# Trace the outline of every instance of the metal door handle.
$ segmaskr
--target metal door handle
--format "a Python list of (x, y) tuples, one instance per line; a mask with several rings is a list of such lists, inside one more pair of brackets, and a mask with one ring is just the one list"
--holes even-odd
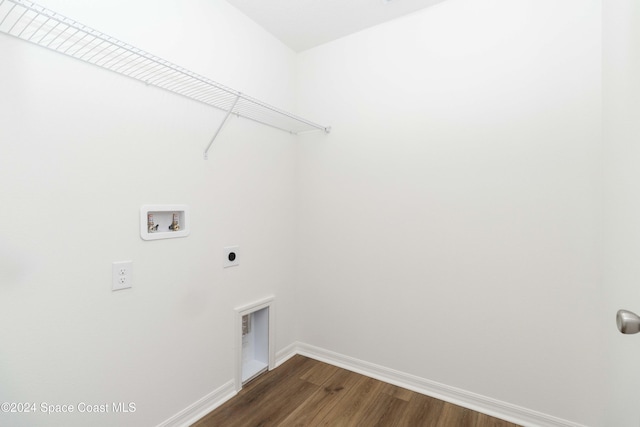
[(617, 326), (620, 332), (624, 334), (634, 334), (640, 332), (640, 316), (639, 316), (632, 312), (627, 310), (619, 310), (617, 313), (616, 320)]

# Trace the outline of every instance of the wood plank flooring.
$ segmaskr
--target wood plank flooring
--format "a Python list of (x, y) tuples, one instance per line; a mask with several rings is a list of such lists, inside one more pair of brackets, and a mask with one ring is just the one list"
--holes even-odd
[(263, 374), (244, 386), (240, 393), (195, 423), (192, 427), (267, 427), (271, 426), (294, 427), (324, 426), (339, 427), (381, 427), (394, 426), (417, 427), (518, 427), (517, 425), (361, 375), (302, 356), (297, 355), (272, 371)]

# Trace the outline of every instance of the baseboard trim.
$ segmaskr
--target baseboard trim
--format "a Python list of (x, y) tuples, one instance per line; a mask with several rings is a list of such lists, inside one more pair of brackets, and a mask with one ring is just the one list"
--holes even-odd
[[(237, 394), (235, 380), (231, 380), (191, 405), (157, 426), (158, 427), (188, 427), (233, 397)], [(275, 367), (279, 366), (298, 353), (297, 343), (292, 343), (277, 353)]]
[(158, 425), (157, 427), (188, 427), (236, 395), (235, 384), (234, 379), (224, 384), (220, 387), (205, 396), (169, 419)]
[(279, 366), (297, 354), (299, 354), (300, 343), (294, 342), (276, 353), (276, 359), (275, 366), (277, 367)]
[[(275, 367), (279, 366), (297, 354), (312, 358), (327, 363), (376, 379), (498, 418), (526, 427), (586, 427), (576, 423), (505, 402), (402, 372), (300, 342), (294, 342), (277, 352)], [(231, 380), (156, 427), (188, 427), (222, 404), (236, 395), (235, 382)]]
[(278, 365), (294, 355), (299, 354), (392, 384), (451, 403), (476, 411), (527, 427), (586, 427), (579, 424), (525, 408), (467, 391), (398, 371), (304, 343), (297, 342), (287, 347), (278, 353)]

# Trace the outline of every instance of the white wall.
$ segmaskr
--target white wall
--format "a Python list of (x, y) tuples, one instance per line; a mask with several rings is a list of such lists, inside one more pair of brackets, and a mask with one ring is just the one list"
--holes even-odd
[(604, 288), (606, 292), (607, 349), (610, 363), (607, 367), (609, 381), (606, 426), (640, 426), (640, 411), (637, 401), (637, 390), (640, 383), (640, 369), (637, 364), (640, 353), (640, 337), (636, 335), (623, 335), (617, 332), (614, 319), (617, 309), (628, 309), (640, 314), (639, 260), (640, 256), (640, 198), (640, 88), (640, 5), (636, 1), (623, 0), (612, 2), (603, 2), (604, 18), (604, 92), (605, 194), (605, 251)]
[[(235, 307), (272, 295), (277, 297), (277, 350), (292, 342), (293, 237), (295, 152), (293, 136), (240, 119), (232, 118), (212, 148), (207, 162), (201, 155), (223, 116), (220, 112), (12, 38), (0, 36), (0, 323), (0, 401), (59, 404), (135, 402), (137, 411), (131, 414), (16, 415), (0, 413), (0, 424), (16, 426), (152, 426), (164, 421), (234, 378)], [(42, 0), (41, 4), (211, 78), (283, 108), (293, 107), (294, 53), (222, 0), (106, 1)], [(142, 204), (185, 203), (191, 206), (192, 234), (187, 238), (146, 242), (139, 238), (139, 209)], [(111, 262), (133, 260), (133, 289), (111, 293)], [(243, 257), (240, 268), (222, 269), (223, 246), (240, 244)]]
[[(0, 37), (0, 294), (0, 400), (61, 404), (136, 402), (135, 414), (0, 416), (12, 425), (157, 425), (231, 379), (234, 361), (233, 308), (274, 293), (277, 299), (277, 350), (296, 340), (585, 425), (638, 425), (627, 393), (634, 380), (612, 395), (607, 420), (603, 422), (603, 322), (621, 355), (610, 359), (627, 367), (636, 345), (611, 331), (609, 312), (636, 295), (631, 288), (617, 290), (604, 307), (600, 286), (602, 229), (601, 1), (583, 0), (449, 0), (422, 12), (295, 55), (222, 0), (84, 2), (77, 0), (41, 0), (42, 4), (239, 90), (334, 127), (332, 135), (303, 135), (297, 149), (291, 136), (242, 120), (232, 119), (212, 148), (208, 162), (201, 155), (223, 114), (11, 38)], [(634, 163), (633, 98), (625, 95), (638, 69), (632, 43), (605, 61), (605, 126), (608, 184), (606, 284), (633, 283), (633, 268), (616, 277), (617, 256), (633, 266)], [(191, 237), (146, 243), (139, 238), (138, 208), (145, 203), (188, 203), (193, 210)], [(605, 7), (605, 50), (622, 40), (637, 40), (637, 34), (616, 22), (633, 7)], [(134, 289), (111, 293), (111, 261), (134, 261)], [(243, 259), (241, 268), (221, 269), (223, 245), (241, 244)], [(628, 73), (613, 73), (621, 58)], [(625, 380), (623, 367), (612, 380)]]
[(567, 0), (450, 0), (412, 15), (305, 52), (298, 57), (299, 113), (334, 126), (330, 137), (310, 135), (302, 139), (299, 154), (299, 255), (298, 276), (302, 342), (584, 425), (602, 425), (602, 325), (599, 280), (601, 273), (601, 1)]

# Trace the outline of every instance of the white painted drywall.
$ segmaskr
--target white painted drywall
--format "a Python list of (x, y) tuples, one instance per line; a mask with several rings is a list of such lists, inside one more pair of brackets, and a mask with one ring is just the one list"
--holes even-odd
[(623, 335), (617, 332), (615, 325), (615, 314), (620, 308), (640, 312), (640, 175), (640, 4), (631, 0), (622, 0), (613, 2), (603, 1), (603, 45), (604, 49), (603, 62), (604, 101), (605, 217), (604, 286), (606, 300), (607, 352), (610, 362), (606, 369), (609, 379), (606, 426), (637, 427), (640, 423), (640, 407), (638, 403), (637, 389), (640, 384), (640, 369), (637, 364), (640, 353), (640, 335)]
[[(279, 106), (292, 107), (297, 77), (298, 112), (335, 127), (332, 135), (304, 135), (297, 151), (292, 137), (233, 118), (213, 147), (208, 163), (200, 157), (222, 114), (24, 43), (0, 36), (0, 307), (0, 400), (59, 404), (136, 402), (136, 413), (0, 417), (14, 425), (156, 425), (232, 379), (234, 307), (275, 293), (278, 350), (296, 340), (586, 425), (638, 426), (632, 394), (639, 372), (627, 371), (639, 344), (612, 331), (612, 310), (634, 301), (635, 213), (637, 84), (637, 6), (629, 1), (604, 6), (606, 205), (605, 293), (599, 287), (601, 256), (601, 1), (450, 0), (430, 9), (303, 53), (294, 71), (294, 54), (222, 1), (116, 1), (42, 0), (43, 4), (200, 73)], [(188, 238), (144, 243), (139, 237), (137, 211), (144, 203), (188, 203), (192, 211), (192, 234)], [(111, 293), (111, 261), (134, 261), (134, 289)], [(603, 422), (603, 324), (612, 350), (607, 418)], [(222, 247), (243, 245), (242, 268), (222, 270)]]
[[(135, 413), (24, 415), (0, 413), (0, 426), (152, 426), (163, 422), (234, 378), (235, 307), (272, 295), (278, 303), (276, 345), (285, 346), (293, 341), (293, 242), (295, 150), (293, 136), (242, 119), (232, 118), (211, 148), (208, 162), (201, 156), (224, 113), (12, 38), (0, 36), (0, 337), (0, 401), (59, 405), (136, 403)], [(43, 5), (232, 87), (288, 110), (293, 106), (294, 53), (222, 0), (122, 1), (41, 0)], [(188, 204), (191, 209), (191, 235), (185, 238), (143, 242), (139, 234), (139, 209), (142, 204)], [(111, 262), (133, 260), (133, 289), (111, 292)], [(223, 269), (223, 246), (241, 245), (243, 257), (240, 268)]]
[(302, 138), (299, 153), (299, 253), (298, 276), (302, 342), (584, 425), (602, 425), (602, 324), (599, 280), (601, 273), (601, 2), (596, 0), (449, 0), (412, 15), (301, 53), (298, 58), (298, 112), (334, 126), (328, 138), (313, 134)]

